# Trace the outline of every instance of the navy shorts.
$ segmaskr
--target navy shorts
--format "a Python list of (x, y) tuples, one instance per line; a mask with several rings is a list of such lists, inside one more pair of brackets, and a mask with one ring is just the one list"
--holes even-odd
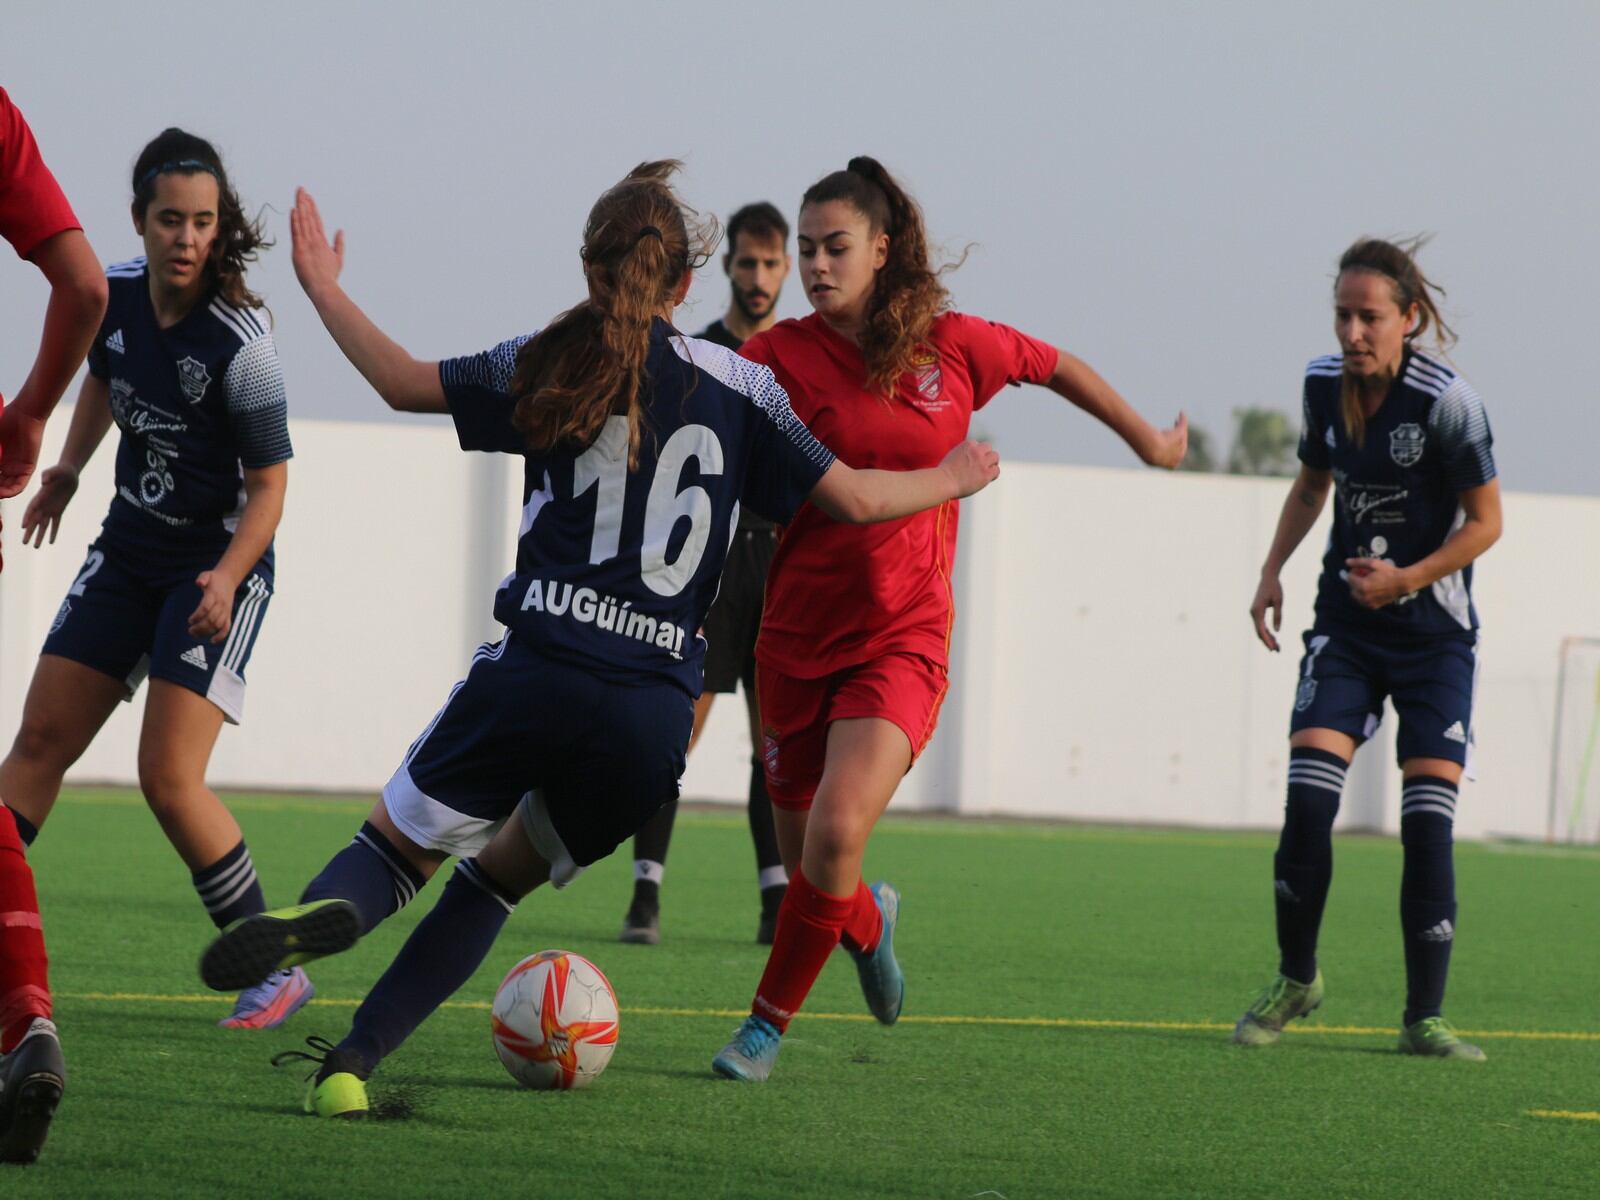
[(738, 528), (730, 545), (716, 599), (705, 620), (703, 634), (707, 642), (704, 664), (704, 691), (733, 694), (743, 681), (748, 695), (754, 695), (755, 647), (763, 614), (766, 579), (778, 543), (775, 528)]
[(1375, 732), (1381, 720), (1385, 696), (1391, 699), (1398, 717), (1397, 756), (1400, 763), (1416, 757), (1440, 758), (1466, 766), (1473, 737), (1472, 712), (1477, 659), (1476, 638), (1442, 636), (1397, 643), (1354, 637), (1338, 629), (1314, 628), (1303, 635), (1305, 647), (1291, 721), (1291, 733), (1310, 728), (1328, 728), (1344, 733), (1361, 743)]
[(411, 748), (383, 791), (385, 807), (398, 828), (417, 845), (465, 857), (481, 852), (507, 818), (519, 813), (536, 848), (552, 866), (552, 880), (560, 887), (633, 835), (662, 805), (677, 798), (693, 717), (693, 701), (682, 687), (664, 680), (621, 681), (539, 654), (509, 634), (499, 642), (479, 647), (468, 674)]
[(53, 620), (41, 653), (68, 659), (123, 681), (130, 701), (146, 676), (178, 684), (212, 701), (232, 725), (241, 722), (245, 697), (245, 672), (272, 593), (271, 579), (256, 571), (246, 578), (235, 595), (231, 629), (220, 645), (188, 634), (188, 619), (202, 599), (196, 577), (215, 563), (154, 566), (101, 540), (90, 545), (85, 562)]

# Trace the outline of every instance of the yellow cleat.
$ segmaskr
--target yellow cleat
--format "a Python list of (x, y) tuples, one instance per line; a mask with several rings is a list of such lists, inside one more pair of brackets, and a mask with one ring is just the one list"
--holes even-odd
[(368, 1116), (369, 1104), (364, 1081), (353, 1073), (340, 1071), (310, 1083), (303, 1108), (309, 1114), (329, 1118), (360, 1119)]

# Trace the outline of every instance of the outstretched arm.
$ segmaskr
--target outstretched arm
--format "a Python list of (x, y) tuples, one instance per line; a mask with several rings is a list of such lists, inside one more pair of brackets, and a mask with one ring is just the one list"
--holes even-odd
[(899, 518), (975, 493), (999, 476), (999, 454), (988, 444), (969, 440), (955, 447), (936, 468), (907, 471), (852, 469), (837, 458), (814, 487), (809, 499), (835, 520), (852, 523), (873, 523)]
[(35, 249), (30, 258), (52, 285), (39, 348), (29, 374), (12, 402), (0, 417), (0, 499), (20, 494), (36, 468), (45, 423), (84, 358), (99, 327), (107, 305), (108, 289), (105, 275), (82, 231), (70, 228), (47, 239)]
[(1146, 465), (1174, 469), (1181, 464), (1187, 449), (1187, 418), (1181, 411), (1173, 427), (1160, 430), (1151, 425), (1084, 361), (1065, 351), (1059, 351), (1056, 366), (1046, 386), (1088, 413), (1116, 432)]
[(42, 473), (39, 487), (24, 512), (22, 528), (23, 542), (42, 547), (47, 534), (51, 544), (55, 541), (62, 514), (76, 492), (81, 472), (111, 427), (113, 419), (109, 403), (109, 387), (107, 381), (90, 374), (84, 378), (58, 463)]
[(341, 288), (337, 281), (343, 265), (344, 237), (341, 229), (329, 243), (315, 201), (304, 188), (299, 188), (291, 215), (292, 259), (298, 279), (339, 348), (391, 408), (398, 411), (444, 413), (449, 410), (439, 376), (438, 363), (418, 360), (379, 329)]

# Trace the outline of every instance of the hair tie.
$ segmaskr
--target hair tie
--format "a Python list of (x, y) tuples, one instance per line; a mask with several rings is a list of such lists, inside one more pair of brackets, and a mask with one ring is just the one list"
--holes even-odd
[(141, 190), (159, 174), (177, 171), (189, 172), (200, 171), (210, 174), (220, 182), (221, 176), (217, 168), (208, 163), (195, 159), (183, 159), (164, 162), (148, 169), (139, 179), (135, 191)]
[(636, 245), (647, 237), (653, 236), (660, 240), (665, 241), (662, 232), (656, 227), (652, 225), (645, 225), (641, 229), (635, 239), (634, 244)]

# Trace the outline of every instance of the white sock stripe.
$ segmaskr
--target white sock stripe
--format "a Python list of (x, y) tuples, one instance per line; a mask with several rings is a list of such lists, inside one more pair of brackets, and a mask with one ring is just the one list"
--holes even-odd
[(415, 897), (417, 890), (409, 875), (387, 852), (365, 833), (359, 831), (353, 840), (365, 846), (378, 856), (385, 864), (391, 874), (398, 894), (404, 892), (406, 902)]
[(635, 881), (647, 881), (659, 885), (664, 881), (665, 864), (653, 860), (643, 859), (635, 859), (633, 863), (633, 873)]
[(1318, 778), (1297, 778), (1291, 775), (1289, 782), (1293, 784), (1327, 790), (1337, 795), (1342, 794), (1343, 780), (1333, 782)]
[(1291, 770), (1288, 774), (1287, 780), (1290, 785), (1300, 784), (1330, 787), (1336, 790), (1342, 789), (1347, 781), (1346, 777), (1317, 772)]
[(257, 884), (257, 878), (253, 869), (248, 877), (239, 882), (236, 888), (224, 897), (213, 901), (206, 901), (205, 906), (208, 912), (215, 913), (226, 909), (243, 897), (250, 889)]
[(1403, 788), (1402, 797), (1421, 796), (1434, 796), (1454, 802), (1460, 794), (1457, 789), (1436, 785), (1429, 784), (1407, 786)]
[(509, 914), (514, 911), (514, 905), (506, 900), (484, 874), (469, 860), (460, 860), (457, 865), (457, 871), (476, 887), (494, 900)]
[(1289, 775), (1315, 775), (1340, 780), (1346, 779), (1347, 771), (1327, 764), (1290, 762)]
[(203, 899), (231, 889), (242, 878), (255, 876), (254, 866), (247, 850), (241, 858), (216, 876), (194, 886)]
[(779, 865), (762, 869), (758, 873), (758, 885), (761, 890), (788, 884), (788, 876), (783, 866)]
[(1432, 803), (1403, 805), (1401, 812), (1402, 818), (1407, 815), (1419, 813), (1434, 813), (1454, 820), (1455, 813), (1453, 809)]

